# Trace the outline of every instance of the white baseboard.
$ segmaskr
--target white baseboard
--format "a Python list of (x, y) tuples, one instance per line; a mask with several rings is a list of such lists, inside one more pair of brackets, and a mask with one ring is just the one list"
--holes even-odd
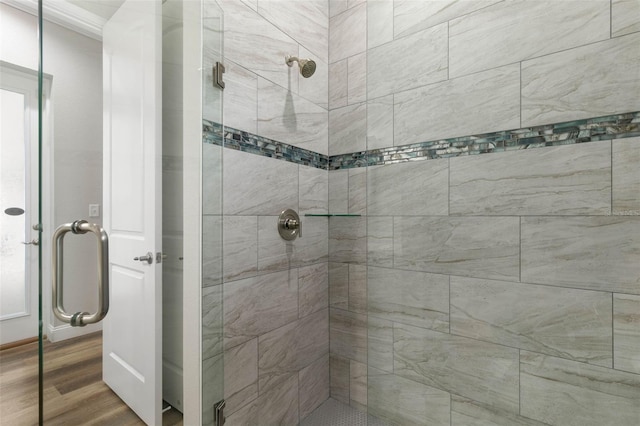
[(67, 324), (58, 326), (49, 325), (48, 330), (47, 337), (49, 341), (53, 342), (57, 342), (72, 338), (77, 337), (103, 330), (102, 329), (102, 323), (97, 323), (95, 324), (90, 324), (86, 326), (82, 327), (73, 327)]

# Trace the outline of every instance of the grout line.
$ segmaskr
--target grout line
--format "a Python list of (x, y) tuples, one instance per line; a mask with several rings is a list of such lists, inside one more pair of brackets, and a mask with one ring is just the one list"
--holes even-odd
[(519, 277), (518, 279), (521, 284), (522, 280), (522, 216), (520, 216), (519, 219)]
[(611, 310), (612, 318), (611, 322), (612, 336), (611, 350), (612, 358), (612, 369), (615, 369), (615, 328), (614, 323), (615, 325), (615, 311), (614, 307), (615, 299), (613, 291), (611, 294), (612, 302)]

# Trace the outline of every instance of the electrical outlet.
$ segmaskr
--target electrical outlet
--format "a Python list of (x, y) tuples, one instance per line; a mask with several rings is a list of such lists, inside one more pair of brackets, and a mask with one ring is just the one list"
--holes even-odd
[(90, 204), (89, 207), (89, 217), (99, 217), (100, 215), (100, 205), (98, 204)]

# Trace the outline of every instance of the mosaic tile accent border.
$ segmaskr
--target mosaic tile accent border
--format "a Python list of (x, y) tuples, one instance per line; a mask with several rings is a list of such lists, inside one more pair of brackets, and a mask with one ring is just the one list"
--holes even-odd
[(640, 136), (640, 112), (622, 114), (533, 127), (439, 140), (373, 150), (330, 157), (329, 170), (388, 164), (410, 161), (453, 157), (509, 151), (598, 141)]
[[(263, 137), (228, 127), (224, 126), (224, 147), (254, 154), (283, 160), (303, 165), (310, 166), (322, 169), (328, 169), (329, 160), (328, 156)], [(222, 125), (207, 120), (203, 120), (203, 143), (208, 143), (218, 145), (222, 145)]]
[(640, 136), (640, 112), (627, 113), (540, 126), (439, 140), (333, 156), (328, 156), (232, 128), (226, 127), (222, 136), (222, 125), (203, 119), (203, 143), (221, 145), (224, 139), (224, 147), (323, 169), (333, 170), (398, 163), (402, 162), (491, 153), (551, 146), (565, 145)]

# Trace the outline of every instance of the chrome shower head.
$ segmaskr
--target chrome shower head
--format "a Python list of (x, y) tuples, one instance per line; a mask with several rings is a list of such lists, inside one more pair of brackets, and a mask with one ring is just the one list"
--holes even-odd
[(310, 59), (300, 59), (296, 57), (292, 56), (286, 56), (285, 58), (287, 66), (292, 67), (294, 61), (298, 62), (300, 73), (304, 78), (308, 78), (312, 76), (315, 72), (316, 68), (316, 62)]

